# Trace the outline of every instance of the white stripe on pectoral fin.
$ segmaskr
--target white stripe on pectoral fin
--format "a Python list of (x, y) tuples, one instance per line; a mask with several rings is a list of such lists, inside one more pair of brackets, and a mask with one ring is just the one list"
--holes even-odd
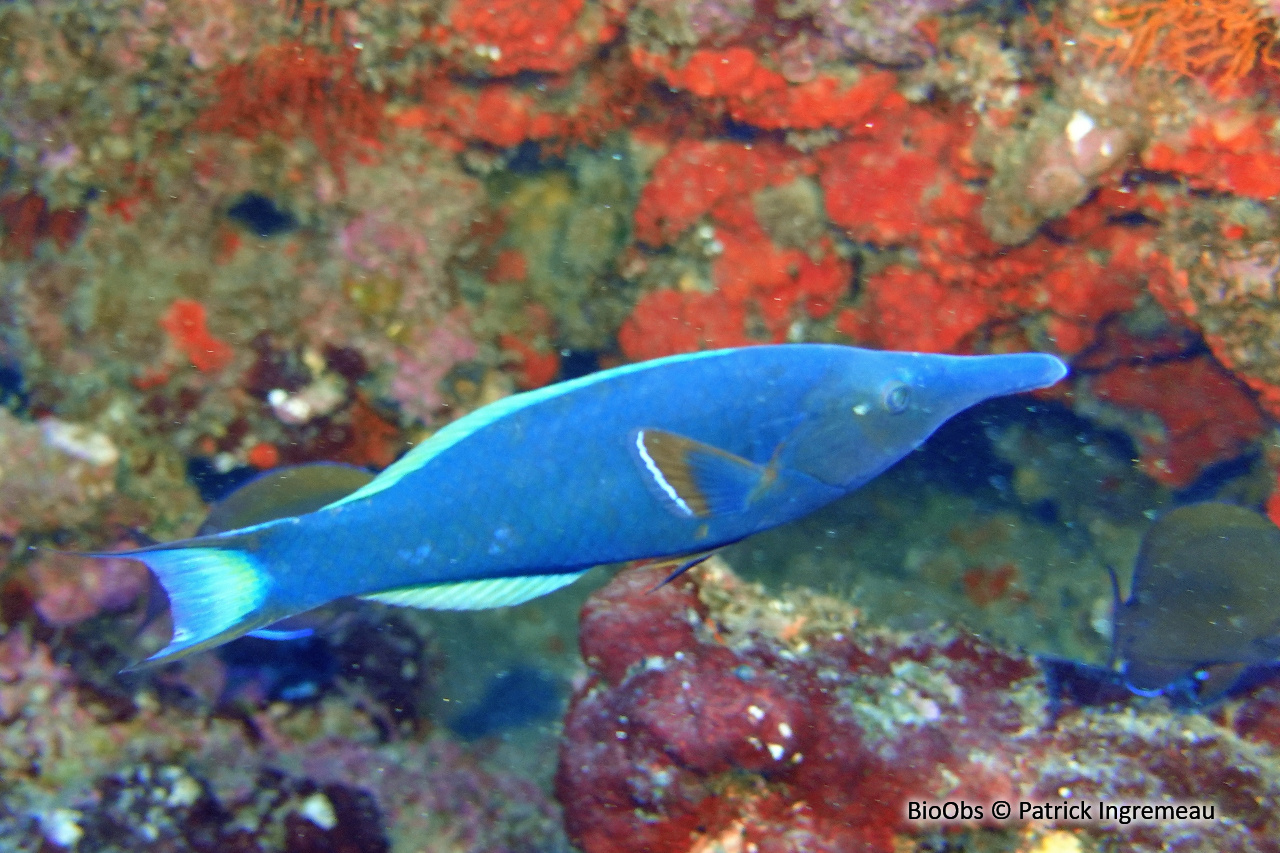
[(669, 510), (682, 517), (703, 519), (742, 511), (776, 480), (776, 470), (713, 446), (668, 431), (643, 427), (630, 435), (631, 451), (647, 488)]
[(517, 605), (549, 593), (568, 585), (582, 576), (585, 571), (571, 573), (498, 578), (408, 587), (360, 596), (364, 599), (393, 605), (438, 610), (478, 610)]

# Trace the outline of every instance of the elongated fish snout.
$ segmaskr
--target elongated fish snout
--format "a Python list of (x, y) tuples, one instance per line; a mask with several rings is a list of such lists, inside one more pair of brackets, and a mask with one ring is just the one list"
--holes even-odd
[(949, 365), (948, 378), (956, 389), (963, 389), (963, 400), (958, 400), (960, 410), (990, 398), (1035, 390), (1053, 385), (1067, 375), (1068, 367), (1060, 358), (1046, 353), (1017, 353), (959, 358)]
[(1017, 384), (1010, 386), (1005, 386), (994, 393), (1001, 394), (1024, 392), (1052, 386), (1065, 377), (1069, 371), (1068, 367), (1059, 357), (1046, 353), (1020, 353), (1000, 356), (1010, 379)]

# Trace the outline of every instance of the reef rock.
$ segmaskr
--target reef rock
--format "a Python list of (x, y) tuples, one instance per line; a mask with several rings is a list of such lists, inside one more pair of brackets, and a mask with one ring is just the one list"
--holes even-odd
[[(1229, 721), (1269, 717), (1268, 689), (1215, 718), (1174, 714), (1162, 700), (1125, 699), (1104, 708), (1068, 706), (1055, 720), (1041, 671), (1034, 661), (953, 629), (904, 634), (862, 625), (850, 604), (803, 591), (773, 598), (714, 563), (650, 593), (663, 574), (660, 567), (625, 572), (589, 600), (582, 614), (581, 646), (592, 675), (574, 697), (565, 725), (556, 785), (571, 839), (587, 853), (633, 850), (888, 851), (911, 849), (943, 831), (942, 824), (909, 819), (908, 802), (981, 806), (982, 815), (946, 828), (950, 840), (956, 831), (1017, 835), (1026, 840), (1054, 825), (1084, 845), (1120, 840), (1134, 850), (1168, 849), (1234, 851), (1280, 851), (1280, 795), (1268, 725), (1234, 727)], [(1099, 801), (1213, 805), (1214, 821), (1127, 824), (1099, 819)], [(1019, 804), (1093, 803), (1092, 821), (1018, 821)], [(997, 800), (1011, 804), (1010, 820), (991, 817)]]

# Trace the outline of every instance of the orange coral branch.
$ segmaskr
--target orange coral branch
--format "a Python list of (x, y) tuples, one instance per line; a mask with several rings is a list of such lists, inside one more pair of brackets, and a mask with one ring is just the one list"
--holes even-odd
[(1109, 10), (1103, 19), (1109, 26), (1128, 31), (1132, 39), (1125, 62), (1126, 67), (1136, 67), (1154, 58), (1183, 75), (1208, 77), (1219, 88), (1242, 79), (1261, 61), (1274, 67), (1280, 67), (1280, 61), (1272, 54), (1277, 38), (1276, 20), (1266, 8), (1253, 0), (1142, 0)]
[(320, 154), (341, 178), (343, 161), (359, 142), (375, 140), (381, 131), (386, 97), (367, 88), (355, 77), (356, 51), (350, 48), (333, 55), (314, 46), (293, 42), (268, 46), (248, 62), (226, 67), (216, 78), (217, 99), (199, 118), (197, 128), (216, 132), (228, 132), (251, 140), (269, 131), (288, 141), (303, 133), (311, 139)]

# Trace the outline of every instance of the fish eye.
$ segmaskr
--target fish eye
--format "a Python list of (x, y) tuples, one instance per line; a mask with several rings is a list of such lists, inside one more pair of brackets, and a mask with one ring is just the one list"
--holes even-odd
[(904, 412), (909, 406), (911, 394), (908, 384), (894, 381), (885, 385), (882, 391), (882, 400), (884, 405), (891, 413), (896, 414)]

